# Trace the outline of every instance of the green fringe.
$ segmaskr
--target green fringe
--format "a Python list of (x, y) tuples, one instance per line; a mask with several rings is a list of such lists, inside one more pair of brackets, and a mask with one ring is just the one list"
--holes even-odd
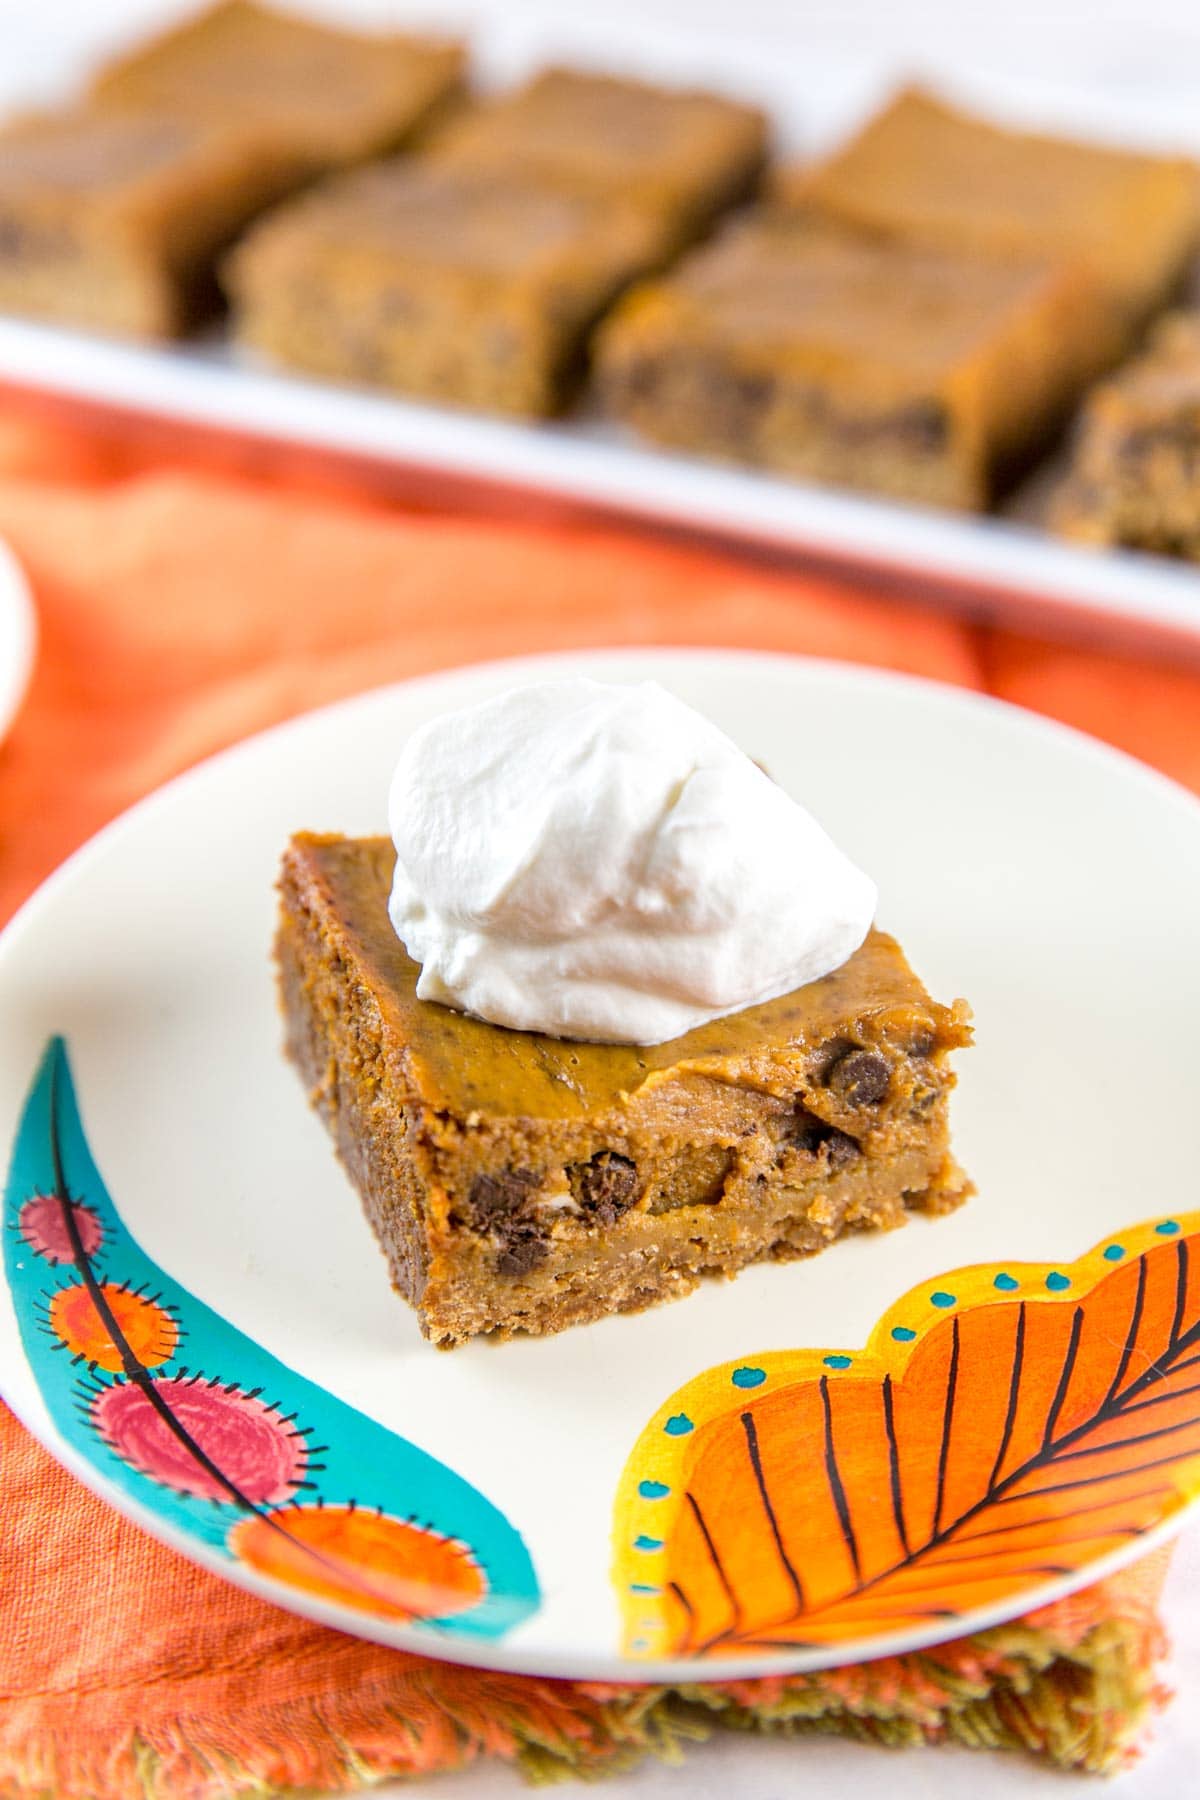
[[(523, 1750), (518, 1759), (530, 1778), (541, 1783), (568, 1775), (604, 1775), (649, 1752), (678, 1763), (684, 1743), (707, 1737), (713, 1728), (794, 1736), (832, 1735), (896, 1750), (949, 1741), (973, 1749), (1022, 1752), (1061, 1769), (1097, 1774), (1112, 1774), (1130, 1761), (1149, 1715), (1168, 1698), (1146, 1654), (1144, 1634), (1115, 1619), (1094, 1627), (1075, 1650), (1066, 1652), (1050, 1643), (1045, 1633), (1019, 1622), (980, 1634), (969, 1643), (977, 1655), (973, 1672), (950, 1666), (934, 1651), (910, 1654), (902, 1660), (919, 1693), (937, 1690), (937, 1699), (895, 1695), (894, 1660), (860, 1667), (861, 1691), (849, 1702), (825, 1674), (787, 1678), (775, 1685), (746, 1683), (647, 1688), (606, 1703), (610, 1726), (629, 1748), (601, 1764), (587, 1767), (547, 1749)], [(873, 1686), (872, 1670), (882, 1678)]]

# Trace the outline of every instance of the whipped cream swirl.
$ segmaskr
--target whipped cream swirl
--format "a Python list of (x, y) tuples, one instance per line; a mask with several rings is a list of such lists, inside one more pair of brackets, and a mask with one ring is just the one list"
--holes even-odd
[(663, 1042), (705, 1022), (773, 998), (835, 970), (863, 943), (878, 897), (873, 883), (842, 854), (814, 819), (710, 722), (652, 681), (629, 687), (571, 678), (525, 686), (426, 723), (407, 740), (390, 786), (389, 821), (398, 857), (389, 910), (395, 931), (421, 969), (416, 993), (500, 1025), (568, 1038), (644, 1045)]

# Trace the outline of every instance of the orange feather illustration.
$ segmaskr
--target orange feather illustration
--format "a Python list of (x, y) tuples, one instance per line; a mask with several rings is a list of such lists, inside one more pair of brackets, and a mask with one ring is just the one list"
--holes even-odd
[(1200, 1491), (1200, 1213), (1148, 1222), (1105, 1241), (1076, 1263), (1059, 1266), (1008, 1263), (960, 1270), (914, 1289), (887, 1311), (861, 1352), (777, 1351), (706, 1371), (674, 1395), (643, 1431), (622, 1479), (616, 1508), (616, 1570), (629, 1655), (681, 1656), (824, 1645), (954, 1622), (977, 1608), (1011, 1601), (1017, 1611), (1035, 1591), (1137, 1541)]

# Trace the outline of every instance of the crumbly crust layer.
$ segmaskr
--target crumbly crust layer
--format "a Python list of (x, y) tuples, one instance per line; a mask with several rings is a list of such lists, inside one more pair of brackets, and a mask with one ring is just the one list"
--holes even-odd
[(931, 1002), (891, 940), (873, 933), (858, 970), (715, 1024), (648, 1055), (619, 1046), (581, 1046), (500, 1030), (415, 1000), (415, 974), (385, 916), (392, 855), (387, 841), (301, 837), (284, 857), (277, 956), (288, 1049), (359, 1193), (398, 1290), (416, 1309), (425, 1335), (447, 1347), (478, 1333), (545, 1332), (688, 1292), (706, 1273), (732, 1274), (751, 1261), (811, 1254), (850, 1229), (893, 1227), (914, 1210), (938, 1212), (957, 1204), (970, 1188), (950, 1155), (946, 1109), (950, 1050), (969, 1041), (966, 1006)]

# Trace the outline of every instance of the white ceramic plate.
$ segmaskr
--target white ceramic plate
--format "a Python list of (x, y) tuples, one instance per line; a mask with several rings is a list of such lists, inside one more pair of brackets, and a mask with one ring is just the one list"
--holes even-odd
[[(167, 425), (175, 444), (182, 429), (272, 445), (343, 465), (401, 493), (431, 474), (493, 504), (597, 510), (718, 535), (785, 555), (814, 557), (1025, 623), (1055, 619), (1098, 631), (1200, 638), (1200, 583), (1194, 570), (1164, 559), (1125, 552), (1100, 554), (1061, 543), (1035, 527), (998, 518), (962, 517), (866, 498), (647, 448), (615, 425), (585, 414), (561, 422), (527, 425), (275, 372), (216, 343), (170, 347), (139, 346), (0, 317), (0, 383)], [(882, 69), (867, 51), (852, 60), (816, 50), (785, 59), (755, 41), (567, 18), (558, 21), (477, 20), (470, 31), (474, 67), (483, 86), (518, 80), (532, 68), (559, 58), (677, 83), (701, 82), (768, 106), (783, 149), (809, 155), (845, 135), (911, 68)], [(1002, 119), (1121, 143), (1200, 153), (1200, 125), (1195, 107), (1144, 93), (1122, 96), (994, 76), (935, 77), (940, 86)]]
[[(1200, 807), (1180, 789), (1090, 740), (1000, 704), (929, 684), (797, 659), (708, 652), (615, 653), (493, 664), (374, 693), (256, 738), (175, 782), (104, 832), (52, 878), (0, 938), (0, 1143), (17, 1145), (8, 1187), (0, 1355), (5, 1397), (57, 1457), (144, 1526), (237, 1582), (339, 1627), (456, 1659), (561, 1674), (647, 1678), (812, 1667), (917, 1644), (1006, 1617), (1092, 1579), (1173, 1531), (1200, 1481), (1200, 1415), (1188, 1366), (1200, 1322), (1193, 1137)], [(381, 830), (390, 765), (418, 721), (533, 675), (583, 670), (604, 679), (657, 678), (713, 717), (810, 805), (881, 885), (880, 911), (937, 997), (969, 996), (978, 1022), (954, 1104), (955, 1140), (980, 1194), (953, 1216), (843, 1243), (808, 1263), (759, 1267), (675, 1304), (545, 1338), (435, 1353), (393, 1293), (357, 1203), (281, 1052), (269, 960), (278, 854), (292, 829)], [(753, 1419), (766, 1487), (750, 1487), (746, 1418)], [(781, 1609), (778, 1587), (788, 1565), (808, 1599)], [(888, 1470), (883, 1406), (892, 1406), (893, 1468)], [(673, 1582), (700, 1621), (689, 1636)], [(868, 1408), (847, 1438), (843, 1406)], [(712, 1557), (693, 1529), (702, 1506)]]
[(36, 637), (35, 617), (29, 587), (23, 572), (11, 550), (0, 539), (0, 741), (6, 735), (24, 696), (33, 665)]

